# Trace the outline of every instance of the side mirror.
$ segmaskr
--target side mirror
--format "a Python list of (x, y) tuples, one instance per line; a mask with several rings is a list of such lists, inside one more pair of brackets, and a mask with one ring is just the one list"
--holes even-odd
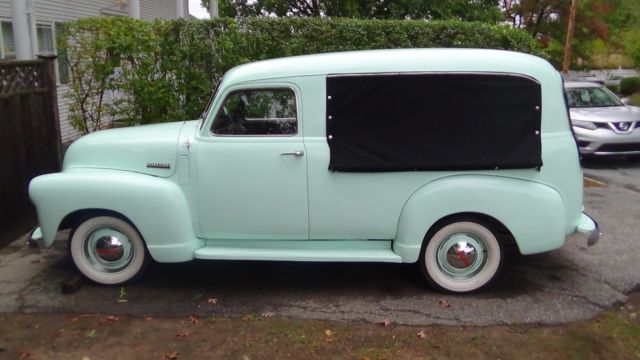
[(621, 99), (621, 102), (625, 105), (629, 105), (630, 103), (630, 99), (627, 97), (625, 97)]

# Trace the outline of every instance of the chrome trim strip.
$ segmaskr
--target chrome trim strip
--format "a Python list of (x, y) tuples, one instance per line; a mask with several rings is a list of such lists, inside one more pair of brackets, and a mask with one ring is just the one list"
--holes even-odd
[(585, 155), (640, 155), (640, 151), (628, 151), (610, 152), (606, 152), (596, 151), (592, 153), (585, 153)]
[(150, 162), (145, 166), (148, 168), (167, 169), (171, 169), (171, 165), (168, 163), (156, 163)]

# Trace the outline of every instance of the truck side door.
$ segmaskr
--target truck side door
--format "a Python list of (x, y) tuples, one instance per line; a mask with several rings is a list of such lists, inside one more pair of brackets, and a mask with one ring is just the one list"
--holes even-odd
[(207, 239), (263, 239), (308, 240), (308, 207), (306, 157), (299, 117), (299, 91), (290, 86), (270, 86), (268, 87), (238, 88), (225, 91), (224, 98), (216, 113), (208, 135), (199, 139), (196, 151), (196, 167), (198, 212), (201, 235)]

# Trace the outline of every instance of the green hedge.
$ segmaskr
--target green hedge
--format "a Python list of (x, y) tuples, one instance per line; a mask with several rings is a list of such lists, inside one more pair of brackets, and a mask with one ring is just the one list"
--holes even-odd
[(640, 77), (626, 77), (628, 78), (623, 78), (620, 83), (620, 91), (621, 95), (626, 96), (628, 96), (632, 94), (640, 91)]
[[(458, 47), (504, 49), (539, 54), (537, 42), (526, 33), (506, 26), (481, 23), (454, 21), (421, 21), (330, 19), (314, 18), (251, 18), (238, 21), (232, 19), (156, 21), (151, 22), (118, 17), (82, 19), (67, 25), (59, 46), (68, 55), (71, 66), (71, 85), (72, 113), (74, 126), (85, 132), (97, 129), (106, 117), (124, 119), (132, 124), (137, 124), (197, 118), (203, 110), (216, 84), (227, 70), (239, 64), (253, 61), (294, 55), (364, 49)], [(110, 94), (116, 101), (99, 100)]]

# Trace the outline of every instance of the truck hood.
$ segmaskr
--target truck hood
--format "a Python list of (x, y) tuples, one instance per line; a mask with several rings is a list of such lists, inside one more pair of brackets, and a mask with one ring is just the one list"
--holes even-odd
[(175, 171), (178, 153), (182, 151), (187, 151), (186, 144), (197, 128), (196, 121), (188, 121), (139, 126), (99, 131), (82, 137), (74, 142), (68, 149), (65, 155), (63, 166), (63, 170), (82, 168), (110, 169), (130, 171), (163, 177), (170, 177)]
[(633, 106), (615, 106), (611, 107), (596, 107), (574, 108), (570, 108), (571, 119), (578, 120), (596, 122), (621, 122), (636, 121), (640, 120), (640, 108)]

